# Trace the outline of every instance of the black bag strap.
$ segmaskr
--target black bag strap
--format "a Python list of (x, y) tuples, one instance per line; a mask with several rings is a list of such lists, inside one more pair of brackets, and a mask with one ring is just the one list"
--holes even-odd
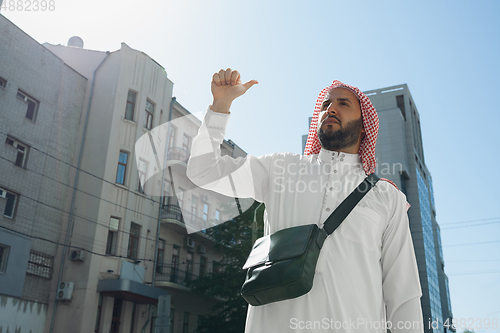
[(336, 208), (328, 218), (325, 222), (323, 228), (326, 232), (328, 236), (335, 231), (337, 227), (341, 224), (359, 202), (370, 190), (379, 180), (379, 177), (373, 173), (366, 177), (364, 181)]

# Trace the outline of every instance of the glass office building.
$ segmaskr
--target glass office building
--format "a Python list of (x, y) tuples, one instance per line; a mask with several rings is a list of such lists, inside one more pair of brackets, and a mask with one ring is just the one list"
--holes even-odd
[[(443, 333), (451, 331), (442, 325), (448, 319), (451, 323), (452, 312), (448, 284), (448, 279), (445, 273), (440, 231), (436, 218), (436, 209), (433, 190), (432, 177), (425, 163), (420, 116), (407, 84), (399, 85), (365, 92), (369, 97), (377, 110), (380, 121), (380, 127), (376, 150), (376, 154), (378, 165), (376, 172), (379, 176), (392, 180), (406, 195), (411, 207), (408, 212), (410, 225), (421, 282), (423, 296), (421, 302), (424, 320), (424, 329), (426, 333)], [(432, 323), (437, 321), (438, 325)]]

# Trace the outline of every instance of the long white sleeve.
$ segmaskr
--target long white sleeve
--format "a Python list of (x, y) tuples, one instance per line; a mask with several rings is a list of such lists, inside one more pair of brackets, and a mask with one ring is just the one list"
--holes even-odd
[[(252, 198), (261, 202), (264, 200), (269, 171), (272, 159), (271, 155), (257, 157), (250, 155), (243, 157), (233, 158), (229, 156), (221, 156), (221, 150), (220, 146), (224, 138), (226, 126), (229, 120), (229, 114), (218, 113), (208, 109), (202, 123), (197, 136), (193, 140), (191, 154), (187, 167), (187, 175), (192, 182), (198, 186), (205, 189), (214, 191), (227, 196), (243, 198)], [(231, 183), (231, 181), (234, 185), (234, 189)]]
[(412, 332), (419, 333), (423, 332), (422, 312), (420, 304), (421, 290), (416, 260), (409, 225), (408, 217), (406, 211), (406, 201), (402, 193), (398, 193), (400, 197), (394, 203), (394, 214), (390, 220), (383, 236), (382, 255), (381, 261), (382, 265), (384, 301), (387, 307), (387, 317), (388, 321), (392, 322), (392, 332)]
[(393, 315), (391, 320), (393, 327), (391, 330), (392, 333), (397, 333), (401, 332), (410, 333), (420, 333), (424, 332), (422, 318), (422, 311), (421, 306), (420, 297), (414, 298), (404, 303), (396, 309)]

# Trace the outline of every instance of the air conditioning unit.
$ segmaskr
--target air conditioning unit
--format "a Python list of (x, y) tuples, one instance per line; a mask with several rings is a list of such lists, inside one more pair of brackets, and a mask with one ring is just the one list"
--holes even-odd
[(206, 251), (206, 247), (203, 245), (199, 245), (198, 250), (199, 253), (204, 254)]
[(209, 203), (209, 196), (205, 194), (203, 196), (203, 200), (208, 203)]
[(195, 246), (195, 243), (193, 239), (189, 237), (186, 237), (186, 241), (185, 243), (186, 247), (193, 248), (194, 250)]
[(69, 259), (73, 261), (82, 261), (83, 263), (85, 256), (85, 252), (82, 250), (72, 250), (70, 253)]
[(57, 300), (64, 301), (69, 301), (72, 299), (74, 287), (74, 283), (72, 282), (67, 282), (61, 281), (58, 286), (57, 293)]

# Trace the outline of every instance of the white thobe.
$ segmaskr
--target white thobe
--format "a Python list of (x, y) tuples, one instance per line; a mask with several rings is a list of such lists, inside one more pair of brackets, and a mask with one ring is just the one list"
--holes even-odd
[[(359, 203), (333, 234), (326, 239), (318, 260), (312, 290), (305, 295), (294, 299), (258, 306), (249, 305), (245, 333), (283, 332), (385, 332), (388, 326), (392, 332), (423, 332), (422, 314), (420, 304), (421, 290), (418, 272), (406, 209), (406, 196), (386, 181), (380, 181)], [(187, 171), (188, 177), (198, 186), (232, 196), (249, 197), (265, 203), (264, 230), (265, 235), (294, 226), (315, 223), (321, 226), (331, 213), (366, 177), (358, 154), (350, 154), (322, 149), (319, 154), (305, 156), (291, 153), (278, 153), (257, 157), (248, 154), (245, 158), (234, 158), (220, 155), (220, 148), (230, 114), (217, 113), (208, 109), (197, 136), (193, 139), (191, 157)], [(231, 173), (234, 186), (227, 179)]]

